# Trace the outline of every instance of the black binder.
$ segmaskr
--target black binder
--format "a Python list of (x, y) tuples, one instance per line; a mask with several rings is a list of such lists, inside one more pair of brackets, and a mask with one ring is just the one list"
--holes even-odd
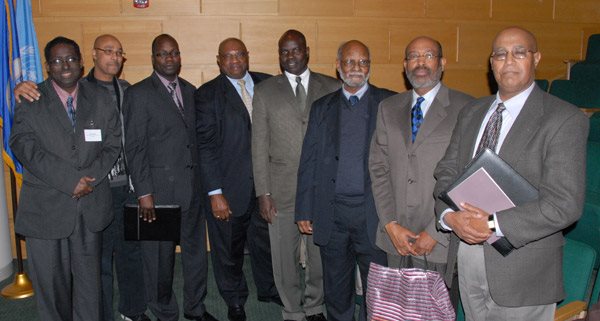
[[(446, 190), (437, 197), (450, 206), (454, 211), (458, 211), (459, 207), (448, 197), (448, 192), (458, 185), (479, 169), (483, 167), (513, 203), (517, 206), (529, 202), (537, 200), (539, 196), (538, 190), (492, 150), (486, 148), (479, 153), (465, 168), (462, 174)], [(503, 237), (491, 244), (504, 256), (508, 255), (514, 248), (506, 238)]]
[(126, 204), (124, 207), (124, 231), (126, 240), (143, 240), (166, 241), (173, 241), (178, 243), (180, 238), (181, 212), (181, 207), (178, 205), (155, 205), (156, 220), (150, 223), (139, 217), (137, 204)]

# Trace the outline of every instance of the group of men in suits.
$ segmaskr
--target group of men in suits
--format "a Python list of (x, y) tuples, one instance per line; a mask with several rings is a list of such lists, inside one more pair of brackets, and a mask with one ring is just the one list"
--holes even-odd
[[(242, 269), (245, 244), (249, 250), (259, 300), (281, 304), (283, 320), (327, 320), (354, 320), (356, 266), (365, 287), (371, 262), (398, 268), (419, 267), (444, 273), (455, 306), (460, 295), (468, 320), (551, 320), (556, 302), (564, 296), (561, 279), (562, 230), (580, 217), (583, 198), (587, 120), (576, 108), (538, 89), (533, 82), (541, 56), (534, 35), (524, 29), (514, 26), (501, 31), (494, 40), (490, 62), (499, 89), (497, 95), (476, 100), (440, 83), (446, 63), (440, 42), (425, 36), (414, 38), (405, 49), (404, 71), (413, 89), (399, 94), (369, 84), (371, 59), (368, 47), (355, 39), (340, 45), (335, 65), (342, 82), (308, 69), (310, 49), (302, 32), (288, 29), (278, 41), (281, 76), (249, 72), (249, 54), (242, 40), (230, 37), (219, 44), (217, 61), (221, 74), (198, 89), (178, 76), (182, 57), (176, 40), (167, 34), (157, 36), (152, 43), (152, 75), (127, 89), (116, 77), (123, 61), (123, 49), (116, 38), (103, 34), (94, 45), (94, 70), (81, 82), (81, 54), (75, 41), (60, 37), (50, 41), (44, 50), (49, 79), (38, 86), (22, 87), (21, 95), (29, 100), (18, 106), (10, 144), (26, 170), (16, 228), (26, 239), (41, 320), (99, 320), (104, 309), (105, 320), (112, 320), (112, 259), (126, 244), (134, 249), (116, 261), (120, 292), (145, 299), (137, 304), (118, 304), (125, 320), (147, 320), (146, 307), (160, 320), (179, 320), (179, 309), (172, 289), (175, 242), (143, 241), (136, 246), (121, 239), (122, 222), (111, 218), (122, 214), (123, 202), (138, 200), (142, 220), (156, 221), (155, 205), (176, 204), (182, 208), (181, 244), (184, 282), (183, 316), (191, 320), (216, 320), (205, 308), (207, 265), (205, 223), (211, 240), (211, 253), (218, 289), (228, 307), (229, 320), (246, 320), (244, 306), (249, 292)], [(438, 199), (482, 146), (493, 150), (539, 190), (539, 200), (490, 214), (465, 202), (456, 213)], [(490, 244), (499, 237), (514, 250), (504, 258)], [(144, 281), (120, 277), (141, 270)], [(363, 302), (358, 319), (367, 320)]]

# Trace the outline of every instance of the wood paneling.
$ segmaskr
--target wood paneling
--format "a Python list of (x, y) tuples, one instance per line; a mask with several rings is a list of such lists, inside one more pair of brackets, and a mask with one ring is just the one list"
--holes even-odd
[(456, 63), (457, 59), (457, 50), (458, 28), (457, 24), (425, 24), (419, 25), (416, 20), (411, 22), (395, 23), (391, 25), (390, 30), (391, 62), (395, 64), (403, 64), (405, 56), (405, 51), (406, 47), (410, 41), (419, 36), (429, 36), (438, 41), (442, 44), (443, 52), (448, 64)]
[(491, 0), (464, 0), (460, 1), (452, 0), (426, 0), (425, 15), (429, 18), (435, 18), (477, 20), (486, 20), (490, 18)]
[(278, 12), (278, 0), (204, 0), (202, 3), (202, 12), (207, 15), (217, 14), (220, 15), (276, 15)]
[(120, 7), (121, 5), (119, 0), (39, 0), (39, 5), (42, 16), (86, 16), (90, 17), (109, 16), (118, 16), (121, 12)]
[(551, 22), (553, 19), (554, 0), (492, 0), (492, 19), (504, 21), (515, 21), (520, 23), (524, 21), (530, 22), (532, 21), (547, 22)]
[[(121, 6), (122, 14), (136, 16), (161, 16), (184, 15), (197, 15), (201, 13), (200, 6), (200, 0), (150, 0), (150, 6), (142, 9), (133, 7), (133, 0), (120, 0)], [(64, 0), (55, 0), (59, 2)]]
[(381, 17), (395, 17), (416, 18), (425, 16), (425, 0), (355, 0), (355, 14), (358, 16)]
[(354, 15), (354, 0), (279, 0), (279, 15), (290, 16), (329, 16), (333, 17), (337, 16), (341, 16), (345, 17)]
[(318, 52), (311, 51), (311, 57), (316, 58), (313, 62), (326, 63), (335, 63), (338, 48), (344, 42), (353, 39), (359, 40), (366, 44), (371, 50), (371, 60), (380, 63), (389, 63), (389, 44), (390, 38), (388, 32), (388, 25), (373, 19), (368, 19), (356, 18), (351, 20), (345, 19), (340, 21), (336, 20), (331, 20), (318, 22), (317, 26), (318, 30), (318, 36), (316, 45)]
[(556, 14), (556, 21), (564, 22), (585, 23), (593, 23), (597, 24), (600, 20), (600, 5), (598, 0), (580, 0), (576, 1), (570, 0), (555, 0)]

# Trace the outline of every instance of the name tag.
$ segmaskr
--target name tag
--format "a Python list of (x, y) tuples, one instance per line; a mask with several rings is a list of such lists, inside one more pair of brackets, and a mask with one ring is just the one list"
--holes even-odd
[(99, 129), (85, 129), (84, 131), (85, 141), (88, 142), (100, 142), (102, 141), (102, 137), (101, 130)]

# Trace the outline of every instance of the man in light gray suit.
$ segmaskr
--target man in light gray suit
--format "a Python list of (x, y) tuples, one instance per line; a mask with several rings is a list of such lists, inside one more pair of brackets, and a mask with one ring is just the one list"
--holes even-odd
[(376, 129), (370, 152), (370, 170), (376, 207), (380, 222), (377, 232), (377, 245), (388, 253), (388, 266), (399, 268), (417, 267), (426, 268), (422, 256), (427, 255), (428, 264), (427, 268), (444, 273), (446, 269), (447, 249), (449, 238), (448, 233), (437, 231), (434, 207), (435, 200), (433, 193), (435, 182), (433, 172), (437, 163), (443, 156), (456, 122), (457, 115), (464, 105), (472, 100), (471, 96), (448, 88), (440, 82), (446, 63), (440, 43), (432, 38), (422, 36), (416, 38), (409, 43), (405, 51), (404, 69), (413, 89), (388, 98), (381, 102)]
[[(467, 203), (460, 204), (462, 211), (453, 212), (439, 199), (435, 205), (440, 217), (440, 224), (444, 229), (453, 231), (449, 250), (447, 278), (458, 258), (458, 271), (461, 297), (467, 320), (552, 320), (557, 302), (564, 298), (562, 279), (562, 254), (564, 241), (562, 231), (580, 217), (584, 198), (585, 178), (586, 140), (589, 126), (587, 118), (574, 106), (542, 91), (534, 83), (535, 69), (541, 58), (534, 35), (527, 30), (517, 27), (511, 27), (501, 31), (494, 40), (490, 62), (499, 89), (497, 95), (481, 98), (466, 106), (461, 112), (447, 151), (435, 170), (438, 181), (435, 188), (435, 196), (445, 190), (481, 148), (490, 148), (540, 191), (538, 199), (503, 211), (488, 213)], [(504, 257), (492, 246), (492, 242), (502, 242), (513, 251)]]
[(288, 30), (281, 37), (278, 44), (280, 64), (285, 73), (263, 81), (256, 86), (253, 101), (253, 117), (252, 152), (255, 189), (258, 197), (261, 216), (269, 223), (269, 230), (275, 283), (284, 306), (283, 315), (284, 320), (303, 320), (305, 316), (310, 321), (325, 320), (323, 302), (322, 265), (318, 247), (314, 244), (311, 235), (304, 236), (307, 250), (306, 269), (304, 273), (305, 287), (304, 292), (300, 273), (300, 245), (302, 236), (294, 220), (294, 210), (298, 168), (303, 139), (307, 126), (311, 104), (320, 97), (340, 88), (340, 84), (336, 79), (310, 71), (307, 67), (309, 52), (304, 35), (296, 30)]
[(79, 82), (82, 72), (81, 54), (78, 46), (73, 40), (58, 36), (47, 44), (44, 51), (49, 79), (37, 85), (42, 96), (34, 102), (25, 101), (16, 108), (15, 119), (10, 139), (10, 146), (25, 169), (18, 213), (15, 226), (16, 232), (27, 237), (28, 264), (34, 287), (40, 319), (45, 321), (100, 320), (102, 315), (100, 271), (102, 231), (112, 221), (111, 192), (107, 176), (121, 150), (121, 128), (118, 113), (107, 91), (90, 82)]

